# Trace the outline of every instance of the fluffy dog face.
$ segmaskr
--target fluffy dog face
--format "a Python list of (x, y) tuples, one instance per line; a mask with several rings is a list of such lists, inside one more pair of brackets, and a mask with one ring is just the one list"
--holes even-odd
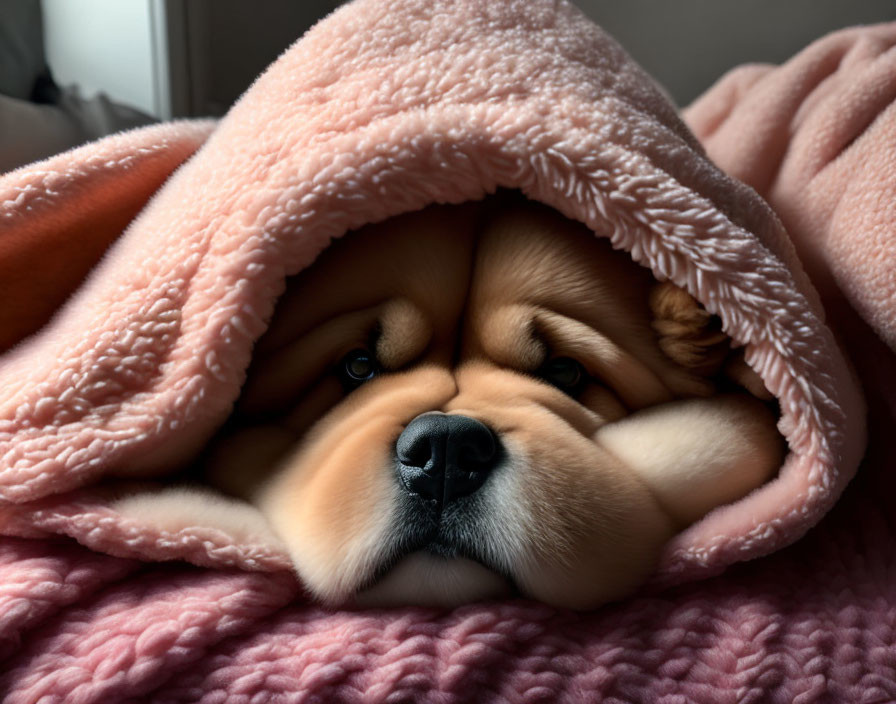
[[(736, 499), (763, 481), (778, 465), (780, 454), (772, 413), (748, 396), (713, 397), (712, 375), (728, 348), (705, 314), (687, 295), (661, 287), (648, 272), (580, 226), (543, 207), (512, 201), (490, 210), (479, 204), (433, 207), (352, 233), (330, 247), (313, 267), (292, 281), (256, 351), (238, 407), (207, 458), (212, 481), (257, 503), (289, 548), (298, 573), (316, 596), (330, 603), (393, 604), (450, 604), (517, 593), (559, 605), (587, 609), (631, 592), (650, 572), (665, 541), (715, 505)], [(697, 468), (691, 460), (698, 450), (706, 455)]]

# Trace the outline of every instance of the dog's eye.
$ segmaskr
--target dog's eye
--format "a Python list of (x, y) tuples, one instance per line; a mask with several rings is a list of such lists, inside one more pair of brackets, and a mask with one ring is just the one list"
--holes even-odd
[(373, 378), (379, 371), (379, 367), (375, 359), (371, 353), (364, 349), (357, 349), (348, 353), (343, 359), (340, 366), (340, 371), (343, 382), (348, 388), (354, 388)]
[(557, 357), (547, 361), (538, 372), (538, 376), (565, 392), (573, 395), (579, 392), (587, 381), (588, 377), (586, 370), (578, 361), (568, 357)]

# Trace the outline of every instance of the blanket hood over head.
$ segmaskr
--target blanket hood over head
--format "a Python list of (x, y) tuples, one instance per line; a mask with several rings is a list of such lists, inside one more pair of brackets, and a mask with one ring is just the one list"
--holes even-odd
[(862, 402), (816, 296), (779, 221), (755, 191), (727, 177), (709, 161), (666, 97), (617, 44), (570, 5), (546, 0), (469, 0), (441, 4), (420, 0), (356, 0), (320, 22), (265, 72), (220, 123), (178, 123), (126, 133), (9, 174), (0, 181), (0, 267), (10, 275), (3, 282), (5, 345), (0, 364), (0, 528), (5, 535), (32, 538), (66, 535), (101, 553), (146, 561), (184, 559), (201, 566), (282, 572), (290, 567), (282, 545), (249, 515), (239, 536), (212, 525), (160, 526), (121, 511), (104, 486), (104, 477), (161, 478), (190, 460), (226, 417), (238, 395), (255, 341), (264, 331), (286, 278), (309, 266), (330, 241), (357, 227), (429, 205), (477, 200), (501, 187), (515, 189), (583, 223), (652, 271), (686, 289), (716, 315), (779, 402), (789, 453), (778, 477), (738, 502), (712, 512), (669, 543), (656, 575), (657, 585), (712, 575), (735, 562), (761, 556), (797, 539), (829, 509), (855, 471), (864, 446)]

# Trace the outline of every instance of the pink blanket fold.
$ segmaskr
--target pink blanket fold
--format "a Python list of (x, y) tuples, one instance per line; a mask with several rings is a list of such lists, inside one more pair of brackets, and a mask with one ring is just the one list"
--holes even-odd
[[(892, 351), (849, 311), (850, 302), (885, 340), (894, 312), (892, 297), (867, 295), (890, 269), (875, 262), (871, 241), (887, 245), (885, 205), (875, 215), (847, 193), (842, 208), (885, 227), (816, 237), (786, 181), (799, 172), (781, 170), (782, 201), (773, 203), (794, 227), (794, 243), (763, 199), (713, 165), (663, 94), (617, 45), (569, 4), (546, 0), (354, 1), (322, 21), (277, 61), (220, 123), (177, 123), (119, 135), (0, 177), (0, 269), (3, 295), (0, 385), (0, 693), (10, 702), (489, 701), (876, 701), (896, 697), (896, 602), (888, 482), (878, 470), (891, 460), (894, 377)], [(476, 200), (500, 187), (514, 188), (587, 225), (655, 273), (688, 289), (715, 314), (778, 399), (790, 452), (777, 477), (739, 502), (714, 511), (670, 542), (648, 593), (593, 613), (574, 614), (523, 601), (474, 605), (453, 610), (324, 611), (305, 602), (282, 545), (250, 507), (227, 503), (235, 521), (153, 512), (166, 501), (164, 478), (189, 463), (229, 412), (286, 278), (309, 266), (328, 242), (352, 229), (430, 204)], [(742, 158), (780, 165), (788, 131), (739, 153), (740, 132), (724, 133), (725, 121), (752, 110), (753, 125), (777, 124), (788, 86), (805, 78), (790, 65), (762, 74), (780, 87), (755, 96), (726, 79), (687, 114), (725, 168), (739, 175)], [(894, 157), (893, 113), (878, 101), (879, 118), (890, 126), (838, 144), (861, 153), (825, 167), (846, 182), (879, 151)], [(869, 389), (872, 442), (863, 473), (831, 514), (810, 532), (839, 498), (865, 451), (864, 402), (825, 316), (831, 316), (863, 379), (878, 375)], [(858, 46), (893, 29), (870, 28), (824, 41)], [(802, 92), (790, 115), (838, 108)], [(829, 66), (829, 72), (870, 70), (870, 60)], [(822, 287), (825, 308), (797, 257), (797, 249)], [(122, 500), (119, 482), (134, 480), (142, 493)]]

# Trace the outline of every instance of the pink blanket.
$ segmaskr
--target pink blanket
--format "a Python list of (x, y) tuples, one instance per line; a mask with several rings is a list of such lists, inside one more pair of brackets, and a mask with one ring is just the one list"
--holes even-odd
[[(748, 69), (722, 80), (686, 116), (722, 166), (751, 183), (781, 212), (794, 242), (761, 197), (712, 165), (662, 93), (614, 42), (569, 5), (548, 0), (354, 1), (321, 22), (273, 65), (220, 123), (177, 123), (118, 135), (0, 178), (0, 502), (0, 692), (8, 702), (488, 701), (878, 701), (896, 697), (896, 581), (890, 509), (894, 406), (893, 315), (893, 185), (879, 178), (896, 156), (892, 58), (896, 27), (868, 28), (829, 37), (780, 69)], [(499, 187), (514, 188), (582, 222), (656, 273), (685, 287), (714, 312), (779, 401), (789, 454), (777, 478), (734, 505), (719, 508), (671, 541), (649, 589), (634, 599), (583, 615), (522, 601), (474, 605), (454, 610), (325, 611), (306, 603), (280, 542), (247, 506), (223, 504), (231, 519), (173, 513), (163, 478), (188, 464), (233, 406), (252, 352), (287, 277), (309, 265), (331, 239), (361, 225), (429, 205), (479, 199)], [(870, 444), (862, 470), (829, 516), (866, 449), (864, 401), (826, 316), (863, 380), (870, 411)], [(796, 254), (820, 287), (820, 299)]]

